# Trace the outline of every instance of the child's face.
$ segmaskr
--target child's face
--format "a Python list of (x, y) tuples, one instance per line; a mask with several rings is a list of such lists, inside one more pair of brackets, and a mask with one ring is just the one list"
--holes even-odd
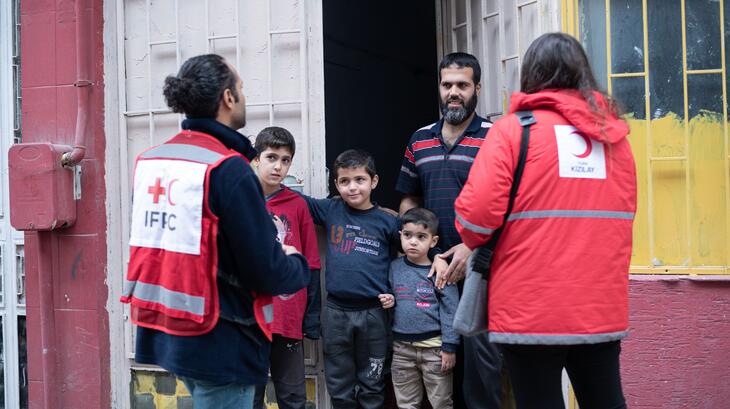
[(418, 260), (427, 257), (429, 249), (433, 248), (436, 244), (438, 240), (438, 236), (434, 235), (423, 225), (412, 223), (405, 223), (402, 227), (400, 234), (401, 244), (403, 250), (408, 258), (412, 260)]
[(257, 175), (262, 185), (269, 188), (278, 188), (283, 180), (287, 175), (292, 162), (292, 156), (291, 150), (285, 147), (273, 148), (269, 147), (260, 153), (258, 157), (254, 159), (254, 163)]
[(358, 167), (354, 168), (340, 168), (337, 170), (336, 185), (338, 191), (343, 200), (351, 207), (356, 209), (365, 210), (371, 208), (372, 204), (370, 199), (372, 190), (377, 186), (378, 180), (377, 174), (371, 178), (364, 167)]

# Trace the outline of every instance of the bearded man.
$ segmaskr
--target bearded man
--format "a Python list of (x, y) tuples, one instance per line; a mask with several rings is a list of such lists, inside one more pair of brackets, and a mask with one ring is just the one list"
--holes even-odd
[[(454, 202), (466, 182), (472, 163), (492, 123), (475, 114), (480, 87), (481, 70), (479, 62), (473, 55), (457, 52), (445, 56), (439, 65), (439, 83), (441, 120), (417, 130), (412, 136), (406, 148), (396, 188), (403, 196), (399, 210), (401, 215), (413, 207), (424, 207), (434, 212), (439, 218), (438, 245), (445, 252), (438, 256), (449, 260), (449, 267), (443, 275), (436, 277), (436, 286), (440, 288), (447, 284), (454, 284), (463, 279), (466, 271), (466, 262), (471, 252), (463, 243), (455, 228)], [(458, 408), (481, 409), (499, 409), (501, 399), (501, 356), (496, 347), (488, 342), (486, 334), (464, 339), (463, 367), (457, 363), (454, 376), (454, 406)], [(463, 398), (459, 387), (460, 383), (463, 387)]]

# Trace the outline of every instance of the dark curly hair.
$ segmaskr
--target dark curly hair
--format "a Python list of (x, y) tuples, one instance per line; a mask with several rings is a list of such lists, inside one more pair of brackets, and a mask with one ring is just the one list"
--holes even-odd
[(236, 89), (236, 75), (230, 68), (222, 56), (214, 54), (206, 54), (193, 57), (184, 62), (176, 76), (166, 76), (163, 91), (167, 105), (176, 113), (183, 113), (189, 118), (215, 118), (218, 112), (219, 104), (225, 90), (230, 89), (237, 103), (240, 98)]

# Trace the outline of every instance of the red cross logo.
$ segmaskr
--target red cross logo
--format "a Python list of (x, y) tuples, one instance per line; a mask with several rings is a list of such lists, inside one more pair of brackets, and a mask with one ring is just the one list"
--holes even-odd
[(158, 204), (160, 195), (164, 196), (166, 191), (164, 187), (161, 187), (161, 178), (157, 177), (154, 185), (148, 187), (148, 193), (153, 195), (153, 202), (154, 204)]

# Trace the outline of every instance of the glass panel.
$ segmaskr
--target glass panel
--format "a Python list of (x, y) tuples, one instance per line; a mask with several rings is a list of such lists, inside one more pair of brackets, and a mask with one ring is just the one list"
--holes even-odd
[(271, 84), (273, 101), (297, 100), (301, 98), (301, 91), (300, 43), (300, 35), (297, 33), (293, 34), (282, 34), (272, 36), (271, 44), (273, 55), (276, 56), (276, 63), (272, 65), (272, 80)]
[(607, 91), (607, 65), (606, 40), (605, 7), (605, 0), (585, 0), (580, 2), (579, 23), (580, 40), (585, 49), (596, 79), (602, 89)]
[(486, 34), (485, 59), (487, 63), (485, 71), (489, 73), (488, 77), (483, 74), (481, 84), (485, 88), (480, 97), (486, 100), (487, 114), (502, 112), (500, 77), (501, 79), (501, 56), (499, 46), (500, 42), (499, 31), (499, 15), (485, 19), (484, 29)]
[(25, 268), (24, 249), (24, 245), (20, 244), (16, 245), (15, 258), (16, 265), (17, 295), (17, 301), (19, 305), (23, 305), (26, 303)]
[(5, 242), (0, 242), (0, 305), (4, 305), (4, 284), (5, 270), (4, 266), (5, 266), (4, 260), (5, 256)]
[(626, 114), (631, 114), (636, 119), (646, 119), (645, 94), (644, 90), (645, 86), (645, 82), (644, 77), (620, 77), (612, 79), (612, 91), (613, 97), (615, 97)]
[(464, 52), (468, 52), (467, 35), (467, 26), (462, 26), (464, 27), (457, 28), (454, 33), (456, 37), (456, 48), (454, 51)]
[(14, 143), (20, 143), (22, 139), (21, 126), (21, 86), (20, 63), (20, 21), (19, 0), (13, 0), (13, 42), (12, 46), (13, 50), (12, 57), (13, 86), (14, 106)]
[(499, 8), (498, 1), (499, 0), (486, 0), (486, 2), (485, 13), (488, 14), (495, 13), (499, 11), (498, 6)]
[(507, 97), (510, 98), (513, 92), (519, 91), (520, 87), (520, 83), (519, 79), (520, 71), (519, 63), (518, 59), (511, 59), (506, 61), (505, 66), (505, 76)]
[(519, 35), (520, 39), (520, 57), (523, 57), (525, 52), (530, 45), (539, 34), (538, 30), (539, 24), (538, 18), (539, 18), (538, 2), (521, 7), (519, 10), (520, 20), (520, 27), (521, 27)]
[(19, 382), (19, 393), (20, 409), (28, 409), (28, 382), (27, 359), (27, 346), (26, 323), (26, 316), (18, 316), (18, 342)]
[(301, 25), (299, 21), (300, 17), (301, 6), (293, 6), (298, 3), (292, 3), (291, 0), (270, 0), (271, 20), (271, 30), (279, 30), (300, 29)]
[(650, 71), (650, 99), (651, 119), (657, 119), (663, 117), (671, 112), (683, 118), (684, 107), (683, 86), (682, 51), (681, 12), (681, 0), (648, 0), (648, 31)]
[[(686, 7), (685, 11), (686, 25), (687, 57), (687, 66), (689, 70), (698, 69), (716, 69), (721, 68), (720, 19), (719, 15), (720, 11), (720, 3), (716, 0), (693, 0), (685, 2)], [(730, 4), (726, 4), (727, 8)]]
[(4, 314), (0, 323), (0, 408), (5, 408), (5, 378), (4, 374), (5, 366), (5, 352), (4, 335), (3, 337), (4, 331), (3, 331), (5, 324), (6, 326)]
[(611, 67), (612, 73), (619, 73), (642, 72), (644, 67), (643, 17), (642, 6), (642, 0), (611, 0)]
[(721, 114), (723, 111), (721, 74), (701, 74), (699, 75), (688, 75), (687, 79), (688, 93), (688, 111), (690, 120), (701, 113), (712, 113)]
[(517, 36), (518, 24), (516, 15), (517, 9), (516, 0), (504, 0), (503, 3), (504, 38), (504, 57), (518, 54), (517, 45)]
[(454, 4), (454, 14), (455, 12), (454, 19), (455, 25), (461, 24), (466, 22), (467, 18), (466, 7), (466, 0), (452, 0)]

